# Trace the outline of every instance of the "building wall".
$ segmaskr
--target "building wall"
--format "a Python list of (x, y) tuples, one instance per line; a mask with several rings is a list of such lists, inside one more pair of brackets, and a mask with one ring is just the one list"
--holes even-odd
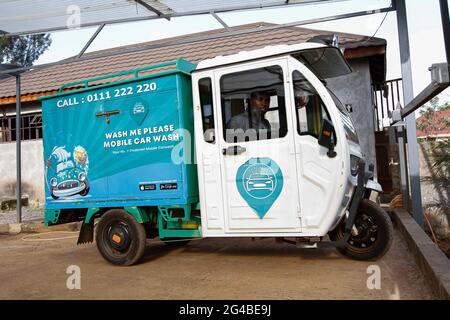
[(354, 72), (349, 75), (335, 78), (327, 81), (329, 87), (341, 101), (344, 105), (351, 104), (353, 109), (351, 116), (354, 121), (359, 138), (362, 150), (365, 154), (370, 163), (376, 165), (375, 150), (374, 115), (373, 98), (371, 84), (371, 76), (368, 58), (351, 60), (349, 64)]
[[(22, 103), (21, 108), (21, 110), (22, 114), (31, 113), (41, 111), (41, 102), (39, 101), (34, 101), (30, 102)], [(4, 115), (7, 116), (14, 116), (16, 113), (16, 105), (14, 104), (11, 104), (7, 105), (1, 105), (0, 108), (0, 117)]]
[[(22, 190), (23, 194), (28, 196), (32, 205), (42, 205), (44, 200), (43, 145), (42, 140), (31, 140), (27, 141), (22, 141)], [(0, 143), (0, 198), (5, 197), (15, 197), (16, 179), (16, 142), (8, 142), (6, 143)], [(22, 106), (22, 113), (27, 113), (40, 111), (40, 102), (35, 101), (30, 103), (24, 103)], [(15, 105), (1, 106), (0, 117), (4, 115), (15, 115)]]
[(443, 172), (440, 172), (437, 168), (433, 167), (435, 160), (436, 153), (433, 149), (436, 145), (434, 141), (419, 140), (419, 151), (420, 175), (423, 207), (427, 207), (440, 206), (449, 209), (450, 207), (450, 177)]
[[(24, 195), (28, 195), (31, 203), (38, 205), (43, 204), (44, 196), (44, 182), (43, 147), (42, 140), (34, 140), (30, 141), (22, 141), (22, 191)], [(16, 144), (14, 143), (4, 143), (0, 144), (0, 196), (13, 197), (15, 196), (16, 181)]]

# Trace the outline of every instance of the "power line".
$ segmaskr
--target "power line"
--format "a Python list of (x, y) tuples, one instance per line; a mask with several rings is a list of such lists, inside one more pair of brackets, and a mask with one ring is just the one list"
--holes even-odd
[(380, 29), (384, 23), (386, 19), (389, 12), (386, 12), (386, 13), (380, 24), (373, 35), (370, 38), (363, 42), (363, 44), (368, 42), (374, 38), (377, 34)]

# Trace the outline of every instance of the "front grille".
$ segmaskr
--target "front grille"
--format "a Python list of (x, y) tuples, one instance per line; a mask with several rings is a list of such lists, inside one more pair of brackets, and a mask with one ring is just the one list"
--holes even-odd
[(57, 188), (59, 190), (65, 190), (75, 188), (79, 186), (79, 182), (77, 181), (71, 180), (73, 181), (66, 181), (62, 183), (59, 184)]

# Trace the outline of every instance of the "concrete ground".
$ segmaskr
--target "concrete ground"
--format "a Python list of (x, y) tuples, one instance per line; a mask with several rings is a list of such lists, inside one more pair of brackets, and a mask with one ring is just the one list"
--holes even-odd
[[(274, 239), (257, 240), (253, 242), (248, 239), (208, 239), (192, 241), (183, 248), (171, 248), (158, 241), (149, 241), (146, 253), (140, 264), (130, 267), (115, 267), (104, 261), (93, 244), (76, 246), (76, 234), (63, 233), (5, 236), (0, 236), (0, 299), (396, 299), (434, 299), (431, 290), (417, 267), (400, 234), (396, 229), (392, 249), (378, 262), (363, 262), (353, 261), (341, 256), (333, 249), (300, 249), (288, 244), (275, 243)], [(68, 290), (66, 284), (69, 275), (65, 272), (70, 265), (78, 265), (81, 271), (81, 290)], [(372, 265), (380, 266), (381, 273), (381, 290), (368, 290), (367, 285), (367, 268)], [(41, 241), (49, 237), (70, 238), (50, 241)]]

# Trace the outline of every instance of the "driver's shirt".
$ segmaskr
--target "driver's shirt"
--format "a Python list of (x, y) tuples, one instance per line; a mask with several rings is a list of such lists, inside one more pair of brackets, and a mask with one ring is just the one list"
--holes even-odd
[(248, 112), (244, 112), (238, 115), (237, 115), (230, 119), (230, 120), (227, 124), (227, 129), (232, 129), (237, 130), (242, 129), (244, 132), (250, 129), (263, 130), (271, 131), (271, 127), (270, 123), (267, 119), (256, 116), (252, 117), (251, 122), (249, 118)]

